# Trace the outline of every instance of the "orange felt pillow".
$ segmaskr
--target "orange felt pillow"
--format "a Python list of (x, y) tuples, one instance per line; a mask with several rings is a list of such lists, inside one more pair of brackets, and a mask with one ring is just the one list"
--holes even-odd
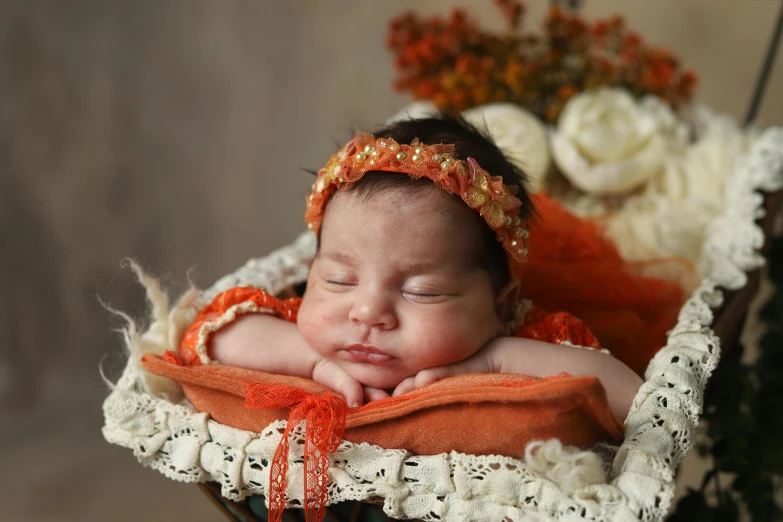
[[(344, 439), (356, 443), (365, 442), (389, 449), (402, 448), (422, 456), (457, 451), (470, 454), (522, 455), (529, 441), (557, 438), (566, 444), (588, 447), (602, 441), (620, 442), (623, 437), (623, 424), (610, 409), (604, 389), (596, 377), (561, 375), (544, 379), (518, 375), (496, 374), (468, 374), (445, 379), (400, 397), (378, 400), (347, 411)], [(140, 362), (147, 371), (177, 381), (195, 408), (210, 415), (217, 422), (245, 430), (260, 432), (274, 421), (288, 418), (290, 408), (272, 409), (249, 409), (244, 402), (250, 385), (286, 385), (317, 395), (332, 391), (317, 382), (302, 378), (271, 374), (227, 365), (179, 366), (147, 353)]]

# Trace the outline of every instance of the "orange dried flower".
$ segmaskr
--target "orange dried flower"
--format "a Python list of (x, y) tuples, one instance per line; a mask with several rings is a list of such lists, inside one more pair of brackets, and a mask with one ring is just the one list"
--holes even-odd
[(682, 70), (676, 57), (667, 51), (646, 46), (638, 34), (627, 30), (623, 18), (617, 16), (587, 24), (583, 19), (557, 7), (551, 9), (545, 18), (543, 35), (516, 31), (525, 19), (525, 4), (518, 0), (492, 0), (506, 19), (510, 33), (498, 35), (481, 30), (464, 10), (454, 10), (448, 20), (435, 16), (423, 21), (413, 13), (406, 13), (390, 21), (387, 44), (394, 54), (397, 73), (395, 88), (412, 92), (417, 99), (429, 99), (445, 110), (460, 110), (484, 103), (507, 100), (523, 106), (549, 121), (555, 121), (567, 99), (579, 92), (604, 86), (621, 86), (638, 95), (657, 94), (675, 108), (692, 97), (698, 79), (692, 72)]
[(563, 100), (567, 100), (575, 95), (579, 92), (575, 85), (568, 84), (560, 87), (557, 92), (557, 96)]

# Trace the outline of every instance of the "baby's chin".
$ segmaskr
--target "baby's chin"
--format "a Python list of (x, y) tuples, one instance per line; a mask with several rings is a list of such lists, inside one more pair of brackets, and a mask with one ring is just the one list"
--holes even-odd
[(411, 375), (399, 371), (399, 369), (392, 368), (369, 364), (348, 363), (342, 365), (349, 375), (365, 386), (388, 391), (392, 391), (404, 380)]

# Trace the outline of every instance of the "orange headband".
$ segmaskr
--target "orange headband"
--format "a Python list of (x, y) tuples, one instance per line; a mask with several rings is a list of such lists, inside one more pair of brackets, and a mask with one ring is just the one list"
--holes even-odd
[(528, 233), (519, 215), (522, 202), (515, 196), (519, 187), (504, 185), (500, 176), (493, 177), (481, 168), (472, 157), (464, 161), (456, 158), (453, 145), (425, 145), (416, 140), (410, 145), (401, 145), (392, 139), (380, 138), (364, 133), (357, 133), (355, 138), (342, 147), (317, 174), (317, 178), (307, 199), (305, 218), (309, 229), (318, 234), (323, 217), (326, 203), (336, 189), (343, 188), (357, 181), (370, 171), (383, 171), (405, 173), (414, 178), (427, 178), (448, 192), (459, 196), (469, 207), (477, 210), (497, 236), (507, 253), (508, 264), (511, 278), (520, 279), (527, 252), (525, 244)]

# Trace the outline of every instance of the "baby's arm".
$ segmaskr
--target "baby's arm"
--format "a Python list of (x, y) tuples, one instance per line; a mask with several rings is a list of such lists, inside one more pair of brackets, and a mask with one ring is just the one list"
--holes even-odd
[(349, 405), (354, 406), (360, 405), (363, 397), (362, 385), (336, 364), (319, 356), (302, 337), (295, 324), (271, 315), (250, 313), (242, 316), (232, 323), (214, 333), (212, 337), (210, 354), (212, 358), (224, 364), (254, 369), (270, 373), (290, 375), (314, 380), (344, 395)]
[(398, 395), (447, 377), (465, 373), (500, 373), (529, 375), (543, 378), (564, 372), (576, 375), (592, 375), (598, 377), (606, 391), (610, 407), (621, 420), (625, 419), (630, 409), (634, 396), (643, 382), (639, 376), (624, 364), (613, 357), (595, 350), (565, 345), (552, 344), (524, 338), (504, 337), (493, 340), (477, 353), (466, 360), (450, 365), (424, 370), (400, 384), (393, 394)]

